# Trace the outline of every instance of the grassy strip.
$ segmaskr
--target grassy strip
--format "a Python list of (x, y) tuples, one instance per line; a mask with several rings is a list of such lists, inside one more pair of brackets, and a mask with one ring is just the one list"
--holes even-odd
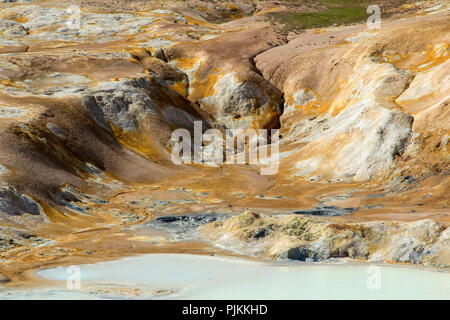
[(273, 12), (267, 13), (268, 17), (278, 23), (284, 25), (284, 31), (289, 32), (304, 29), (326, 27), (335, 24), (339, 25), (362, 21), (367, 18), (366, 8), (350, 7), (338, 7), (329, 9), (323, 12), (306, 13), (296, 12)]

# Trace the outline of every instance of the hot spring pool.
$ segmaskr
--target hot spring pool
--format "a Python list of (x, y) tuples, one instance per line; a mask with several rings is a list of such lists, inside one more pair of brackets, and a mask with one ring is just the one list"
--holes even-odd
[[(83, 284), (97, 282), (120, 283), (135, 287), (143, 287), (147, 286), (172, 289), (174, 293), (162, 298), (171, 299), (450, 299), (450, 273), (403, 266), (393, 266), (355, 265), (346, 263), (336, 264), (310, 264), (294, 262), (277, 263), (252, 261), (243, 259), (184, 254), (149, 254), (140, 256), (125, 258), (114, 261), (80, 266), (81, 290), (54, 289), (43, 292), (34, 290), (10, 295), (9, 298), (50, 299), (91, 299), (106, 298), (83, 290)], [(39, 271), (38, 275), (46, 279), (66, 281), (69, 275), (65, 266)]]

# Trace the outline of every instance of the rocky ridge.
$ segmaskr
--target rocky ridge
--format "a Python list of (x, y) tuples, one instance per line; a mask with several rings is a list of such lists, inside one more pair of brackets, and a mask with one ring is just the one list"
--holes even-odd
[(450, 259), (449, 232), (446, 224), (437, 223), (431, 220), (423, 220), (412, 222), (383, 221), (360, 223), (339, 223), (319, 217), (291, 215), (275, 216), (260, 214), (250, 211), (245, 211), (240, 215), (229, 219), (225, 221), (213, 222), (201, 227), (201, 233), (203, 237), (225, 248), (249, 255), (274, 259), (291, 259), (309, 262), (327, 261), (331, 259), (350, 259), (362, 261), (381, 263), (399, 263), (422, 264), (426, 266), (441, 268), (449, 267)]

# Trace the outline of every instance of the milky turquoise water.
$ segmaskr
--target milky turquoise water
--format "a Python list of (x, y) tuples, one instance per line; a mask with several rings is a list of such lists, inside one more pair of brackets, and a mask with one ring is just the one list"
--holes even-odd
[[(295, 262), (283, 263), (266, 263), (234, 258), (181, 254), (150, 254), (109, 262), (80, 266), (81, 290), (69, 290), (64, 288), (28, 291), (24, 292), (9, 293), (8, 298), (49, 299), (87, 299), (112, 298), (83, 290), (83, 284), (104, 283), (119, 283), (134, 287), (148, 287), (174, 290), (174, 293), (163, 298), (168, 299), (450, 299), (450, 273), (402, 266), (385, 266), (341, 264), (308, 264)], [(59, 267), (40, 271), (38, 275), (44, 278), (63, 281), (63, 286), (69, 275), (66, 268)]]

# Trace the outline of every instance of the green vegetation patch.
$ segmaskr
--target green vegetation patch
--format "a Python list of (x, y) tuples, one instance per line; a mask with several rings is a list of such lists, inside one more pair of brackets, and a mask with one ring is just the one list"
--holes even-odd
[(310, 218), (306, 217), (296, 217), (291, 220), (283, 229), (283, 233), (293, 236), (295, 236), (303, 240), (310, 241), (318, 239), (320, 235), (317, 231), (313, 231), (314, 224), (318, 224)]
[(260, 218), (260, 215), (254, 212), (250, 211), (247, 210), (240, 215), (238, 217), (240, 226), (242, 227), (246, 227), (252, 225), (255, 221), (256, 220)]
[(288, 12), (284, 11), (280, 12), (272, 12), (266, 14), (271, 19), (284, 26), (285, 31), (291, 31), (304, 29), (326, 27), (335, 24), (339, 25), (362, 21), (367, 18), (366, 8), (352, 7), (339, 7), (335, 8), (331, 8), (323, 12), (310, 12), (306, 13), (298, 12)]

